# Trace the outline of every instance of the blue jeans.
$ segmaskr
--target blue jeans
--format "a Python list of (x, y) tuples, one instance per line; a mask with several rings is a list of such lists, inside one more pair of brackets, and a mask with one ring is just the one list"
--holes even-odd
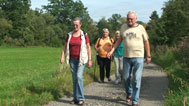
[[(127, 93), (127, 97), (130, 96), (132, 96), (132, 103), (135, 104), (139, 104), (139, 98), (141, 83), (142, 74), (144, 61), (144, 58), (128, 58), (124, 57), (123, 64), (123, 79), (125, 87), (126, 93)], [(131, 72), (133, 75), (132, 81), (131, 78)]]
[(70, 65), (72, 73), (73, 88), (73, 92), (74, 100), (75, 101), (85, 100), (84, 94), (83, 81), (83, 73), (85, 65), (86, 64), (79, 66), (79, 59), (70, 59)]

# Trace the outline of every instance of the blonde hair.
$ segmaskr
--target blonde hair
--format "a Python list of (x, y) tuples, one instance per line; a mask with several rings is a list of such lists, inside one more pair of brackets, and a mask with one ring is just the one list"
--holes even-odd
[(115, 34), (119, 33), (120, 35), (120, 31), (118, 29), (115, 33)]
[(115, 32), (114, 41), (118, 40), (117, 39), (117, 35), (118, 33), (120, 37), (120, 31), (118, 30)]

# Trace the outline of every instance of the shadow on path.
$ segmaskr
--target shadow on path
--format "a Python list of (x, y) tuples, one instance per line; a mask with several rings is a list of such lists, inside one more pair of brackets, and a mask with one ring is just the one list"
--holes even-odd
[(142, 80), (141, 93), (140, 98), (141, 98), (151, 101), (161, 101), (163, 100), (163, 96), (165, 93), (166, 90), (167, 92), (167, 84), (169, 83), (165, 82), (162, 82), (167, 80), (167, 77), (161, 76), (157, 77), (153, 76), (145, 76), (147, 77), (143, 77)]

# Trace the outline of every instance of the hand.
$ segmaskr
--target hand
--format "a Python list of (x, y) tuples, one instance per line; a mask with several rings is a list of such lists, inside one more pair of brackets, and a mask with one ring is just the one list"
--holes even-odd
[(61, 64), (65, 63), (64, 62), (64, 57), (61, 56), (60, 61)]
[(110, 59), (112, 57), (113, 51), (111, 50), (107, 55), (108, 58)]
[(92, 60), (89, 60), (88, 63), (88, 67), (91, 67), (92, 65)]
[(100, 48), (96, 48), (96, 51), (100, 50), (98, 49)]
[(147, 57), (146, 60), (146, 61), (148, 65), (151, 61), (151, 57)]

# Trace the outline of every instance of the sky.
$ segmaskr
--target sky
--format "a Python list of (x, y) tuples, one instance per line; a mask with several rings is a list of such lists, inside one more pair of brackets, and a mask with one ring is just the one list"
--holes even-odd
[[(126, 14), (131, 10), (136, 12), (138, 17), (138, 21), (148, 22), (150, 19), (151, 14), (153, 11), (157, 11), (157, 12), (160, 17), (162, 13), (162, 9), (164, 6), (165, 2), (169, 1), (167, 0), (81, 0), (85, 7), (86, 7), (89, 14), (92, 19), (97, 22), (102, 18), (105, 17), (105, 19), (111, 18), (112, 14), (119, 14), (124, 17), (126, 17)], [(48, 0), (31, 0), (31, 8), (33, 9), (37, 8), (41, 8), (41, 5), (46, 5), (49, 3)], [(77, 0), (73, 0), (75, 1)]]

